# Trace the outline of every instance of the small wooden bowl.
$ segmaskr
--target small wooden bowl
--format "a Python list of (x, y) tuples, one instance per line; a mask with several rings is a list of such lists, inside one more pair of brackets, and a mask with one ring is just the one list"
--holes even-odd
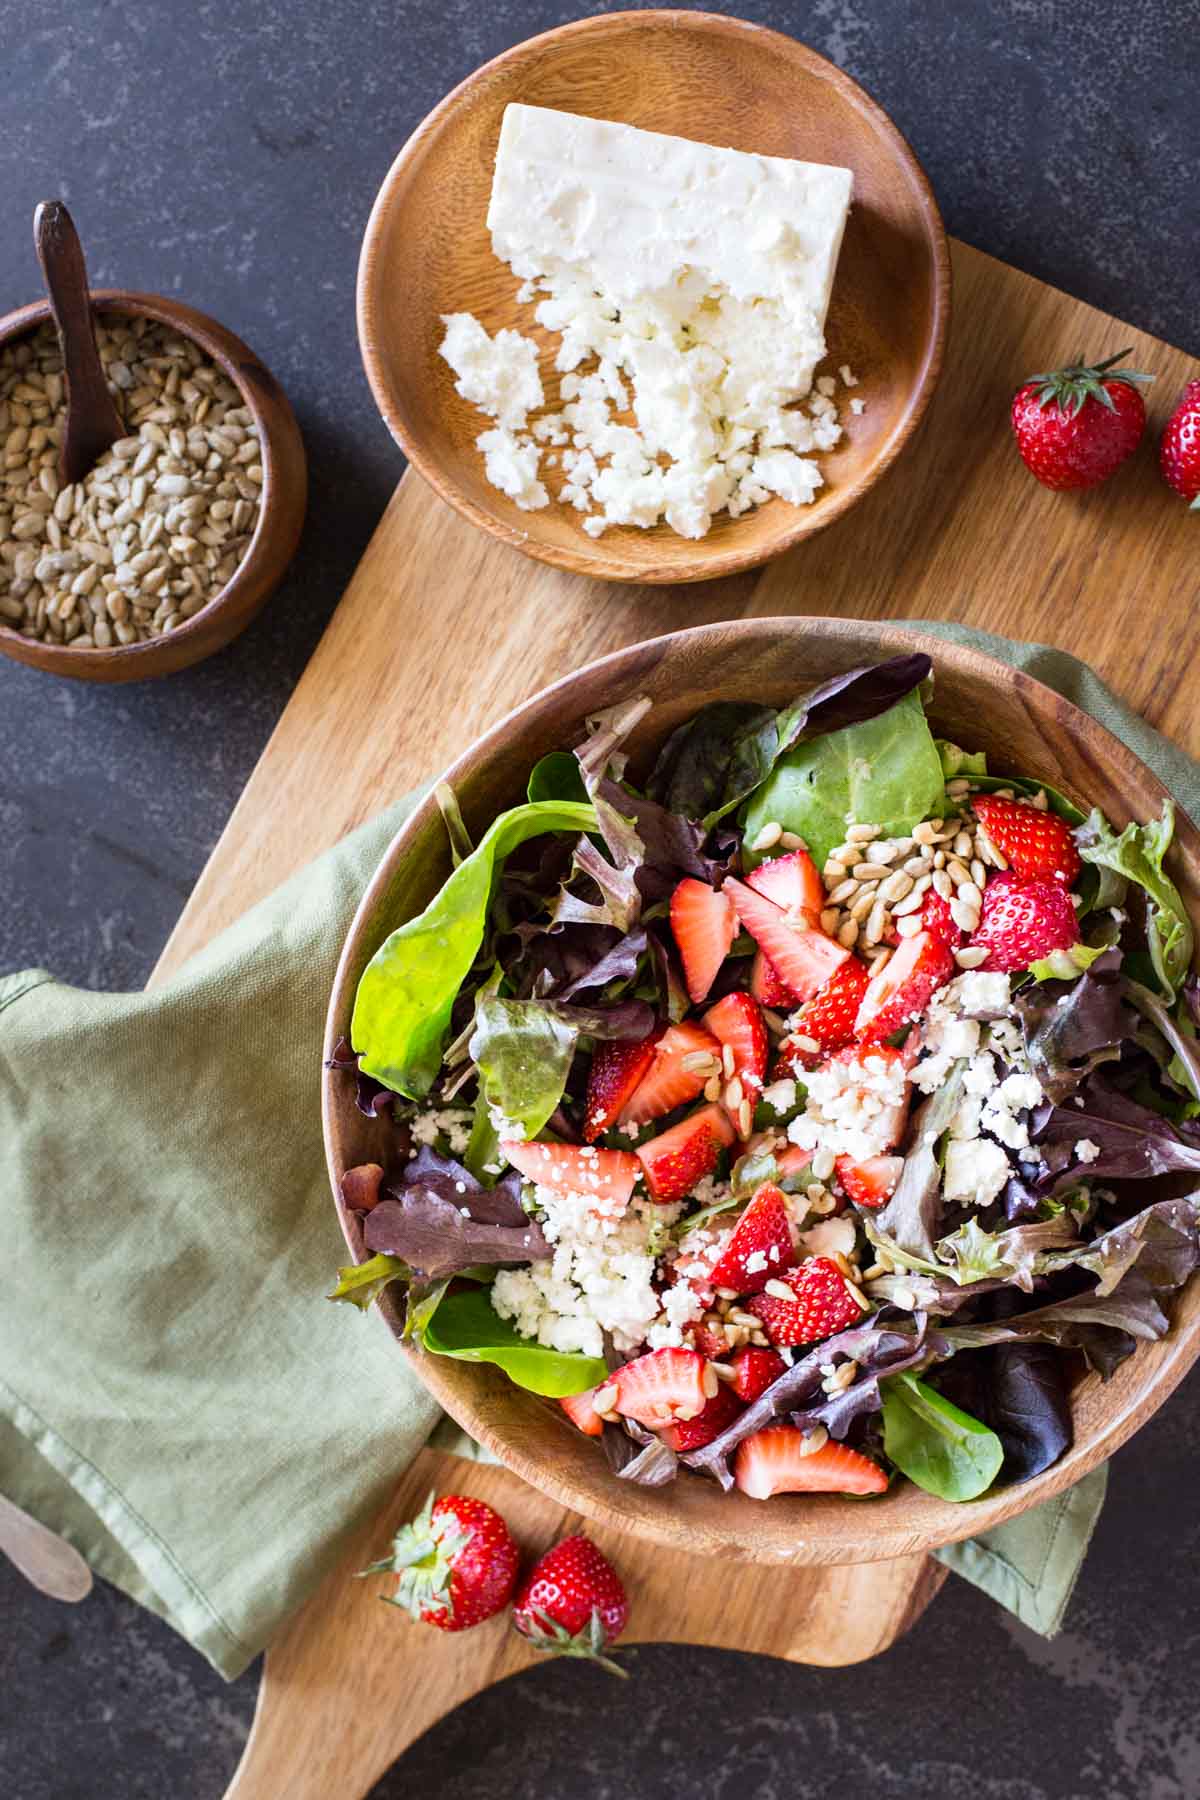
[[(0, 625), (0, 651), (21, 662), (58, 675), (103, 682), (128, 682), (166, 675), (199, 662), (234, 639), (257, 614), (286, 571), (299, 542), (307, 501), (307, 466), (301, 435), (289, 402), (270, 371), (242, 340), (209, 316), (166, 297), (105, 288), (91, 294), (96, 311), (105, 316), (144, 316), (173, 328), (196, 342), (239, 390), (260, 432), (264, 478), (259, 519), (246, 554), (230, 580), (195, 616), (164, 636), (126, 646), (78, 648), (27, 638), (6, 624)], [(0, 348), (32, 331), (50, 318), (49, 302), (39, 301), (0, 318)]]
[[(669, 732), (710, 700), (738, 698), (780, 703), (838, 671), (900, 652), (923, 649), (935, 660), (935, 726), (954, 741), (987, 751), (993, 768), (1047, 779), (1083, 804), (1100, 804), (1117, 827), (1158, 813), (1165, 791), (1152, 772), (1104, 728), (1042, 684), (981, 654), (911, 631), (855, 621), (785, 618), (718, 624), (671, 635), (617, 652), (557, 683), (502, 720), (447, 772), (475, 840), (498, 811), (523, 799), (528, 770), (541, 754), (579, 741), (585, 718), (632, 694), (647, 694), (656, 702), (633, 741), (635, 776)], [(903, 1480), (876, 1502), (829, 1496), (755, 1501), (688, 1472), (662, 1490), (639, 1488), (613, 1477), (597, 1445), (573, 1428), (558, 1409), (513, 1386), (498, 1369), (407, 1352), (425, 1384), (451, 1415), (514, 1472), (561, 1503), (593, 1519), (695, 1553), (761, 1563), (859, 1563), (921, 1552), (986, 1530), (1059, 1493), (1117, 1449), (1162, 1404), (1200, 1353), (1200, 1280), (1193, 1279), (1172, 1304), (1173, 1326), (1164, 1340), (1139, 1346), (1108, 1383), (1079, 1374), (1072, 1393), (1075, 1445), (1055, 1466), (1031, 1481), (959, 1506), (940, 1501)], [(328, 1049), (349, 1029), (354, 992), (363, 967), (390, 930), (425, 906), (451, 868), (440, 812), (430, 796), (393, 841), (357, 912), (337, 972), (328, 1020)], [(390, 1125), (361, 1116), (346, 1076), (326, 1072), (323, 1099), (327, 1159), (336, 1198), (344, 1170), (365, 1161), (388, 1161)], [(1173, 871), (1193, 917), (1200, 917), (1200, 833), (1180, 814)], [(337, 1201), (342, 1227), (355, 1259), (364, 1259), (360, 1225)], [(381, 1311), (398, 1336), (399, 1310), (385, 1291)]]
[[(943, 225), (927, 179), (908, 145), (881, 108), (838, 68), (787, 36), (725, 16), (674, 10), (618, 13), (582, 20), (531, 39), (488, 63), (451, 93), (412, 135), (386, 177), (367, 224), (358, 277), (358, 327), (366, 372), (385, 422), (410, 459), (440, 495), (475, 524), (534, 558), (590, 577), (641, 583), (677, 583), (717, 577), (767, 561), (844, 514), (897, 459), (926, 411), (940, 371), (950, 312), (950, 272)], [(856, 189), (826, 328), (828, 371), (849, 363), (868, 407), (860, 417), (844, 411), (845, 436), (836, 451), (820, 458), (826, 484), (812, 505), (795, 508), (777, 498), (736, 520), (720, 514), (699, 543), (679, 537), (664, 523), (648, 531), (618, 526), (592, 541), (567, 505), (524, 512), (486, 481), (475, 441), (488, 421), (455, 391), (452, 372), (439, 354), (443, 313), (473, 311), (490, 332), (508, 325), (536, 338), (545, 353), (555, 341), (516, 303), (517, 279), (493, 253), (485, 221), (503, 108), (511, 101), (569, 110), (742, 150), (849, 166)], [(543, 378), (550, 381), (553, 354), (542, 355)]]

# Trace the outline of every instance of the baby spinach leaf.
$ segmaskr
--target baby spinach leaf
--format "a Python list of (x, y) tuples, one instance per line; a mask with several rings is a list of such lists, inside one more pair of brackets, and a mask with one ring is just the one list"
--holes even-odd
[(501, 1368), (518, 1387), (553, 1398), (580, 1393), (606, 1382), (608, 1371), (604, 1358), (551, 1350), (518, 1335), (511, 1325), (496, 1314), (485, 1289), (473, 1288), (447, 1294), (425, 1325), (421, 1341), (426, 1351), (460, 1360), (493, 1364)]
[(913, 690), (880, 715), (805, 742), (780, 757), (768, 779), (754, 792), (745, 817), (745, 838), (751, 843), (766, 824), (775, 821), (804, 839), (819, 867), (836, 845), (842, 843), (849, 823), (877, 822), (887, 835), (903, 835), (924, 818), (937, 813), (943, 804), (944, 782), (940, 760), (918, 693)]
[(368, 964), (358, 985), (350, 1034), (363, 1071), (414, 1101), (424, 1097), (439, 1073), (444, 1040), (457, 992), (468, 974), (482, 943), (497, 869), (507, 855), (530, 838), (553, 831), (585, 832), (597, 826), (593, 807), (558, 800), (520, 806), (498, 816), (474, 851), (457, 866), (422, 914), (393, 931)]
[(1163, 861), (1174, 835), (1174, 805), (1165, 798), (1160, 817), (1141, 825), (1131, 822), (1118, 836), (1097, 808), (1075, 834), (1082, 861), (1108, 870), (1137, 884), (1147, 895), (1146, 933), (1154, 974), (1170, 1000), (1190, 970), (1194, 947), (1194, 930), (1177, 887), (1164, 870)]
[(527, 786), (527, 798), (532, 804), (556, 801), (586, 803), (588, 797), (578, 762), (574, 754), (568, 751), (552, 751), (538, 761), (531, 772)]
[(508, 1119), (520, 1125), (523, 1138), (533, 1139), (553, 1114), (561, 1100), (578, 1038), (578, 1027), (564, 1021), (561, 1015), (535, 1000), (516, 1000), (482, 992), (476, 1001), (475, 1026), (469, 1047), (487, 1101)]
[(970, 1501), (985, 1492), (995, 1479), (1004, 1460), (1004, 1449), (996, 1434), (911, 1373), (905, 1372), (891, 1376), (881, 1383), (885, 1451), (891, 1461), (918, 1486), (937, 1497), (954, 1502)]
[(999, 789), (1010, 790), (1019, 798), (1032, 800), (1040, 791), (1045, 794), (1051, 810), (1073, 826), (1082, 825), (1085, 816), (1078, 806), (1059, 790), (1047, 783), (1030, 777), (1006, 775), (972, 775), (972, 784), (982, 792), (993, 792)]

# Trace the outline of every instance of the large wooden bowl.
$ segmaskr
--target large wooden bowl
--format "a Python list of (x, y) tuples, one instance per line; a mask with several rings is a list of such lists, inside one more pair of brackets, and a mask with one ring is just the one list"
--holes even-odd
[[(366, 371), (385, 422), (410, 459), (439, 494), (475, 524), (534, 558), (593, 577), (643, 583), (693, 582), (760, 564), (841, 516), (895, 461), (924, 415), (940, 370), (951, 302), (949, 264), (941, 218), (927, 180), (907, 143), (879, 106), (839, 69), (792, 39), (746, 22), (713, 14), (661, 10), (610, 14), (573, 23), (519, 45), (477, 71), (435, 109), (401, 150), (376, 199), (361, 252), (357, 323)], [(867, 411), (856, 417), (843, 407), (846, 435), (836, 452), (820, 459), (827, 485), (812, 505), (795, 509), (778, 499), (736, 520), (721, 515), (704, 541), (685, 541), (662, 523), (651, 531), (615, 527), (593, 542), (568, 506), (523, 512), (487, 482), (475, 440), (489, 422), (454, 390), (452, 372), (438, 354), (446, 312), (474, 311), (490, 332), (507, 325), (554, 345), (516, 300), (517, 280), (492, 252), (486, 217), (501, 117), (510, 100), (573, 111), (738, 149), (850, 166), (856, 198), (842, 249), (826, 331), (829, 371), (847, 363), (859, 377)], [(549, 353), (541, 367), (549, 393), (557, 392)]]
[[(145, 316), (195, 341), (238, 389), (258, 428), (262, 450), (263, 484), (259, 518), (246, 553), (230, 579), (199, 612), (170, 632), (136, 644), (89, 648), (35, 639), (0, 621), (0, 653), (49, 673), (91, 681), (121, 683), (160, 677), (193, 665), (227, 645), (249, 625), (281, 580), (298, 546), (307, 504), (307, 465), (301, 433), (286, 395), (263, 361), (238, 337), (213, 318), (169, 297), (109, 288), (91, 293), (94, 312), (100, 317)], [(50, 319), (50, 305), (43, 299), (0, 318), (0, 347), (25, 336)]]
[[(910, 631), (852, 621), (781, 618), (718, 624), (667, 636), (610, 655), (549, 688), (493, 728), (448, 771), (469, 828), (479, 835), (498, 811), (523, 799), (528, 770), (542, 753), (578, 742), (585, 717), (632, 694), (646, 693), (656, 702), (634, 743), (633, 773), (671, 729), (714, 698), (780, 702), (838, 671), (904, 651), (926, 650), (935, 662), (934, 720), (941, 732), (971, 748), (985, 748), (996, 771), (1027, 773), (1051, 782), (1083, 804), (1100, 804), (1116, 826), (1157, 813), (1165, 790), (1149, 769), (1100, 725), (1043, 685), (984, 656)], [(641, 1489), (614, 1478), (595, 1442), (582, 1436), (557, 1409), (514, 1387), (499, 1370), (432, 1356), (414, 1356), (414, 1367), (446, 1410), (513, 1471), (560, 1502), (600, 1521), (694, 1552), (759, 1562), (841, 1563), (879, 1560), (932, 1548), (986, 1530), (1068, 1487), (1125, 1441), (1161, 1404), (1200, 1353), (1200, 1282), (1193, 1281), (1177, 1299), (1171, 1332), (1159, 1343), (1141, 1345), (1107, 1384), (1080, 1374), (1073, 1391), (1075, 1447), (1040, 1478), (957, 1506), (928, 1496), (903, 1480), (876, 1502), (824, 1496), (755, 1501), (687, 1473), (662, 1490)], [(438, 807), (429, 799), (393, 841), (353, 921), (337, 975), (328, 1020), (329, 1046), (348, 1030), (355, 988), (364, 965), (391, 929), (423, 908), (451, 868)], [(359, 1115), (346, 1076), (327, 1073), (324, 1092), (325, 1143), (334, 1194), (345, 1169), (367, 1160), (386, 1161), (387, 1125)], [(1181, 815), (1173, 871), (1193, 916), (1200, 916), (1200, 833)], [(358, 1222), (339, 1205), (342, 1227), (357, 1260), (365, 1257)], [(392, 1331), (399, 1331), (398, 1310), (385, 1294), (382, 1311)]]

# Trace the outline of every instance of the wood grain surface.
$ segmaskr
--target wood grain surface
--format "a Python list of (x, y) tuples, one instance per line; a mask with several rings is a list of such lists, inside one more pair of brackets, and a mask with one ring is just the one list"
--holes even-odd
[[(936, 201), (911, 148), (881, 108), (843, 71), (794, 39), (743, 20), (697, 12), (658, 9), (602, 15), (573, 22), (519, 44), (472, 74), (431, 113), (401, 150), (376, 199), (365, 236), (358, 279), (358, 324), (367, 374), (384, 420), (420, 472), (462, 515), (529, 556), (592, 578), (661, 583), (692, 581), (756, 566), (849, 512), (902, 454), (924, 415), (942, 363), (950, 303), (947, 245)], [(855, 192), (825, 330), (828, 371), (847, 364), (860, 375), (865, 414), (843, 413), (844, 436), (833, 453), (820, 457), (825, 486), (811, 505), (795, 509), (778, 498), (736, 520), (720, 513), (700, 543), (676, 535), (669, 527), (612, 529), (593, 541), (567, 505), (524, 512), (487, 482), (476, 441), (487, 420), (455, 391), (450, 367), (438, 356), (444, 314), (475, 312), (489, 331), (514, 327), (539, 343), (542, 380), (552, 403), (558, 399), (557, 336), (534, 324), (532, 304), (517, 305), (518, 278), (494, 255), (486, 218), (503, 111), (513, 101), (579, 113), (748, 152), (851, 167)]]
[[(1150, 397), (1151, 433), (1160, 429), (1192, 364), (1185, 356), (964, 246), (953, 246), (956, 310), (945, 374), (927, 424), (900, 470), (839, 522), (765, 569), (690, 588), (618, 587), (540, 567), (468, 525), (412, 473), (405, 477), (162, 955), (158, 980), (289, 874), (387, 802), (452, 761), (469, 741), (544, 684), (615, 648), (690, 624), (757, 615), (951, 619), (1069, 649), (1089, 660), (1130, 703), (1195, 754), (1200, 754), (1200, 724), (1188, 683), (1200, 636), (1195, 522), (1158, 480), (1151, 443), (1098, 495), (1056, 496), (1039, 488), (1020, 465), (1006, 428), (1007, 401), (1020, 378), (1059, 359), (1133, 346), (1138, 365), (1159, 373)], [(268, 1655), (256, 1729), (233, 1795), (356, 1795), (442, 1712), (515, 1666), (490, 1625), (464, 1641), (410, 1633), (359, 1584), (335, 1576), (306, 1604)], [(672, 1558), (665, 1566), (675, 1611), (654, 1628), (669, 1636), (819, 1660), (880, 1650), (922, 1609), (942, 1576), (924, 1557), (853, 1569), (774, 1571)], [(554, 1535), (562, 1513), (504, 1471), (453, 1463), (444, 1478), (501, 1502), (531, 1546)], [(398, 1491), (393, 1514), (367, 1532), (346, 1567), (378, 1554), (392, 1518), (411, 1508), (442, 1472), (424, 1455)], [(392, 1628), (386, 1651), (364, 1668), (354, 1648), (378, 1617)], [(639, 1577), (649, 1547), (623, 1539), (617, 1553)], [(349, 1757), (366, 1716), (382, 1722), (358, 1763)], [(768, 1584), (773, 1601), (750, 1618), (756, 1583)], [(328, 1761), (335, 1747), (346, 1753), (335, 1782)], [(764, 1641), (763, 1618), (784, 1631)], [(323, 1769), (324, 1787), (305, 1771)]]
[[(354, 1580), (354, 1572), (384, 1555), (397, 1524), (417, 1512), (430, 1490), (460, 1489), (485, 1500), (502, 1513), (529, 1559), (586, 1522), (553, 1504), (505, 1470), (425, 1451), (403, 1477), (388, 1509), (352, 1542), (343, 1560), (268, 1651), (251, 1738), (225, 1800), (358, 1800), (409, 1745), (454, 1705), (540, 1660), (501, 1616), (458, 1636), (413, 1624), (379, 1599), (381, 1580)], [(628, 1587), (632, 1611), (623, 1644), (668, 1641), (742, 1648), (826, 1667), (861, 1660), (883, 1650), (918, 1618), (945, 1578), (946, 1570), (923, 1556), (892, 1565), (784, 1573), (708, 1564), (586, 1525), (591, 1536), (619, 1567)], [(637, 1680), (637, 1652), (622, 1659)]]

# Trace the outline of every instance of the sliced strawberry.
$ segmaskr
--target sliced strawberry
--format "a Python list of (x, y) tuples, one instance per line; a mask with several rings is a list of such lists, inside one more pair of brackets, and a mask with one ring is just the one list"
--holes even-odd
[(623, 1109), (628, 1105), (654, 1061), (655, 1046), (659, 1032), (637, 1042), (605, 1039), (598, 1042), (589, 1074), (583, 1136), (589, 1144), (615, 1124)]
[(503, 1140), (499, 1146), (502, 1156), (527, 1179), (563, 1192), (595, 1194), (599, 1206), (610, 1212), (621, 1212), (629, 1202), (639, 1170), (638, 1160), (631, 1152), (573, 1145)]
[(989, 840), (1002, 854), (1015, 874), (1026, 879), (1054, 880), (1069, 887), (1079, 873), (1081, 862), (1070, 827), (1057, 815), (1024, 802), (991, 795), (975, 795), (971, 804)]
[(965, 935), (953, 918), (948, 900), (931, 888), (926, 892), (919, 916), (922, 928), (943, 942), (952, 952), (961, 947)]
[(702, 1413), (711, 1395), (706, 1390), (717, 1378), (707, 1375), (707, 1362), (696, 1351), (679, 1348), (662, 1348), (648, 1353), (620, 1367), (611, 1380), (617, 1390), (616, 1411), (653, 1429), (661, 1429), (679, 1420), (695, 1419)]
[(723, 1333), (702, 1324), (696, 1324), (689, 1328), (693, 1346), (709, 1360), (723, 1360), (728, 1353), (729, 1345)]
[(861, 1207), (874, 1208), (883, 1206), (894, 1192), (903, 1170), (904, 1160), (901, 1156), (881, 1155), (857, 1162), (845, 1154), (836, 1158), (837, 1175), (843, 1189), (849, 1198)]
[(757, 950), (753, 959), (749, 991), (762, 1007), (789, 1010), (797, 1004), (796, 997), (781, 979), (773, 965), (762, 951)]
[(793, 1345), (812, 1343), (841, 1331), (859, 1319), (863, 1309), (850, 1293), (846, 1280), (835, 1264), (826, 1257), (815, 1257), (808, 1260), (783, 1283), (792, 1291), (790, 1299), (764, 1292), (747, 1301), (747, 1309), (760, 1319), (772, 1344)]
[[(666, 1029), (653, 1043), (651, 1062), (617, 1121), (621, 1127), (643, 1123), (659, 1117), (696, 1098), (712, 1075), (719, 1073), (721, 1046), (717, 1039), (696, 1022), (685, 1020)], [(711, 1059), (709, 1064), (698, 1069), (686, 1067), (684, 1062), (703, 1055)]]
[[(736, 1088), (731, 1095), (726, 1084), (726, 1103), (742, 1137), (749, 1136), (753, 1121), (753, 1110), (761, 1093), (766, 1072), (769, 1046), (766, 1028), (758, 1003), (745, 991), (734, 991), (704, 1014), (704, 1024), (720, 1042), (723, 1052), (727, 1049), (733, 1061), (732, 1077), (739, 1083), (741, 1099)], [(748, 1103), (748, 1111), (743, 1111), (743, 1102)]]
[(812, 1152), (797, 1145), (788, 1144), (785, 1148), (772, 1151), (772, 1158), (781, 1181), (786, 1177), (799, 1175), (810, 1167)]
[(850, 952), (830, 938), (814, 923), (793, 923), (790, 916), (764, 896), (737, 880), (728, 878), (722, 891), (730, 895), (742, 924), (759, 945), (774, 967), (779, 977), (800, 1001), (808, 1000), (823, 987), (838, 967), (848, 959)]
[[(852, 954), (835, 972), (819, 993), (805, 1003), (789, 1020), (789, 1036), (782, 1041), (780, 1048), (781, 1062), (789, 1068), (811, 1069), (817, 1066), (827, 1055), (848, 1045), (853, 1041), (858, 1010), (870, 979), (865, 964)], [(813, 1040), (819, 1047), (814, 1052), (797, 1044), (796, 1038)]]
[(640, 1147), (635, 1154), (642, 1165), (647, 1185), (654, 1200), (664, 1205), (685, 1198), (703, 1177), (715, 1170), (722, 1150), (734, 1141), (735, 1133), (723, 1108), (710, 1103)]
[(772, 1277), (795, 1264), (795, 1240), (787, 1199), (778, 1187), (766, 1184), (759, 1188), (732, 1230), (722, 1252), (709, 1277), (712, 1287), (732, 1290), (738, 1295), (758, 1293)]
[(718, 891), (699, 879), (687, 877), (677, 885), (670, 900), (670, 922), (681, 956), (688, 993), (694, 1004), (703, 1003), (729, 951), (737, 931), (737, 917), (731, 897), (723, 890)]
[(1079, 940), (1077, 918), (1067, 888), (1057, 880), (1024, 880), (1012, 871), (993, 874), (983, 892), (980, 924), (972, 936), (972, 946), (986, 948), (990, 954), (981, 967), (990, 971), (1020, 971), (1055, 951), (1068, 949)]
[(883, 968), (870, 979), (856, 1017), (856, 1034), (867, 1042), (879, 1041), (904, 1025), (914, 1023), (924, 1012), (934, 992), (959, 972), (953, 954), (945, 942), (928, 931), (921, 931), (913, 937), (902, 939)]
[(804, 1433), (798, 1426), (772, 1425), (742, 1440), (734, 1459), (734, 1476), (737, 1487), (750, 1498), (767, 1499), (779, 1493), (830, 1492), (860, 1495), (885, 1492), (889, 1482), (885, 1473), (874, 1461), (832, 1438), (822, 1448), (807, 1455), (803, 1454)]
[(731, 1360), (734, 1371), (733, 1390), (746, 1403), (754, 1402), (785, 1371), (787, 1364), (777, 1351), (747, 1344), (738, 1349)]
[(826, 904), (824, 884), (808, 851), (801, 850), (788, 853), (760, 864), (745, 879), (755, 891), (771, 900), (786, 912), (804, 912), (818, 915)]
[(660, 1434), (664, 1442), (679, 1455), (698, 1449), (711, 1442), (723, 1432), (743, 1410), (743, 1404), (729, 1384), (722, 1381), (714, 1397), (708, 1400), (702, 1412), (693, 1419), (680, 1421), (661, 1429)]
[(604, 1421), (594, 1409), (593, 1398), (597, 1390), (593, 1388), (579, 1394), (561, 1397), (559, 1403), (570, 1419), (582, 1432), (591, 1437), (599, 1437), (603, 1431)]

